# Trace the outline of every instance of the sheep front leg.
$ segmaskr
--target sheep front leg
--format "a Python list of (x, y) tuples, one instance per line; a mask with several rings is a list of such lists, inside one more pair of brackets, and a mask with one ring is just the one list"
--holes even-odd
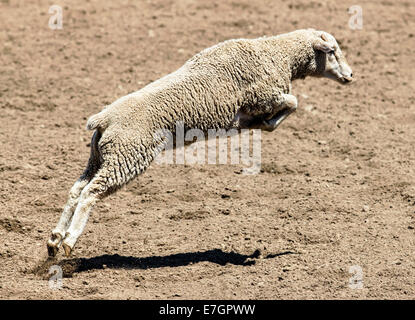
[(283, 100), (278, 102), (275, 106), (273, 106), (276, 112), (264, 120), (262, 122), (259, 127), (260, 129), (271, 132), (275, 130), (288, 116), (296, 110), (298, 105), (297, 98), (290, 94), (282, 94)]

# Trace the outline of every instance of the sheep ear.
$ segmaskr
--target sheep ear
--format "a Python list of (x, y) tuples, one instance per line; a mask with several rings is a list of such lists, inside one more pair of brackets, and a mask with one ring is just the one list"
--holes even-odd
[(334, 48), (328, 41), (327, 37), (323, 34), (322, 33), (321, 38), (316, 39), (314, 43), (313, 44), (313, 48), (316, 50), (322, 51), (326, 53), (330, 52), (334, 50)]
[(325, 33), (322, 33), (321, 36), (322, 40), (327, 41), (325, 42), (329, 42), (329, 39)]

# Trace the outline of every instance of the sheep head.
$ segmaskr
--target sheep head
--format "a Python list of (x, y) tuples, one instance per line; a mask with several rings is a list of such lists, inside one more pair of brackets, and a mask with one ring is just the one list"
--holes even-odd
[(352, 69), (348, 64), (335, 38), (327, 32), (317, 31), (313, 31), (313, 47), (316, 52), (316, 64), (317, 76), (320, 76), (335, 80), (343, 84), (349, 83), (353, 80), (352, 75)]

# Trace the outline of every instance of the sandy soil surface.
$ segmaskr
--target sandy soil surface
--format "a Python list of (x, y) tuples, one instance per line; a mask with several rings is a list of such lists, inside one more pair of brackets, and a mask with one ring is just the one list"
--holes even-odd
[[(63, 30), (51, 30), (48, 26), (50, 1), (25, 1), (1, 0), (0, 10), (0, 298), (7, 299), (189, 299), (289, 299), (362, 298), (415, 299), (414, 229), (415, 225), (415, 92), (414, 74), (415, 56), (415, 3), (411, 1), (233, 1), (120, 1), (116, 3), (100, 1), (56, 1), (63, 9)], [(178, 68), (191, 56), (203, 49), (226, 39), (279, 34), (310, 26), (336, 35), (354, 72), (355, 84), (345, 87), (325, 79), (305, 79), (294, 83), (293, 91), (299, 100), (299, 109), (274, 132), (262, 134), (262, 170), (257, 176), (242, 175), (240, 165), (155, 165), (121, 191), (97, 205), (71, 258), (65, 258), (61, 252), (55, 260), (47, 260), (46, 242), (59, 217), (69, 190), (84, 168), (88, 158), (91, 133), (85, 130), (86, 119), (107, 104)], [(349, 26), (349, 7), (357, 4), (363, 8), (363, 30), (352, 30)], [(50, 289), (48, 270), (51, 265), (59, 265), (64, 273), (61, 290)], [(349, 288), (350, 278), (360, 276), (363, 282), (363, 289)], [(349, 273), (354, 265), (360, 273)]]

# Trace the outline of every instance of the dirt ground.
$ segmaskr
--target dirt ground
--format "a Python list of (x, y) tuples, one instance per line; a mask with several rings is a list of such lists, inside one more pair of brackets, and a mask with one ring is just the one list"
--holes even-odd
[[(415, 1), (251, 1), (79, 1), (26, 1), (0, 0), (0, 299), (329, 299), (415, 299), (414, 237), (415, 233), (415, 80)], [(69, 190), (84, 168), (88, 158), (91, 133), (85, 130), (86, 119), (107, 104), (175, 70), (198, 51), (227, 39), (279, 34), (306, 27), (328, 31), (337, 37), (357, 80), (351, 86), (342, 86), (330, 80), (310, 78), (293, 83), (293, 92), (299, 99), (299, 109), (274, 132), (262, 134), (262, 169), (258, 175), (242, 175), (240, 165), (155, 165), (119, 192), (97, 205), (71, 257), (66, 259), (61, 252), (55, 260), (47, 260), (46, 242), (60, 215)], [(63, 30), (53, 30), (48, 27), (51, 4), (61, 5), (63, 10)], [(348, 7), (358, 4), (363, 10), (363, 30), (350, 29)], [(53, 265), (61, 266), (64, 274), (61, 290), (50, 289), (48, 270)], [(360, 279), (363, 289), (349, 287), (350, 279)]]

